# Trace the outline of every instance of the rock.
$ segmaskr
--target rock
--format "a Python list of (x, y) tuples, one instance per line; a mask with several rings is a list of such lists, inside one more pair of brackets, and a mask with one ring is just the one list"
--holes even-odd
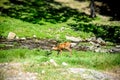
[(50, 63), (56, 67), (57, 66), (59, 65), (53, 60), (55, 59), (50, 59)]
[(65, 30), (65, 27), (61, 27), (60, 30), (61, 31)]
[(96, 43), (102, 45), (106, 45), (106, 42), (101, 38), (92, 37), (86, 40), (86, 41), (90, 42), (94, 42), (96, 45)]
[(36, 38), (36, 35), (33, 35), (33, 38)]
[(114, 47), (116, 48), (111, 49), (110, 52), (111, 53), (120, 53), (120, 48)]
[(49, 61), (48, 61), (41, 63), (45, 66), (47, 66), (49, 63)]
[(89, 46), (89, 50), (97, 52), (100, 52), (101, 48), (101, 45), (98, 43), (96, 43), (92, 41), (91, 41), (88, 43), (93, 45), (91, 46)]
[(101, 48), (98, 48), (93, 51), (97, 52), (100, 52)]
[(102, 45), (105, 45), (106, 44), (104, 40), (101, 38), (97, 38), (96, 42), (97, 40), (97, 44), (98, 43)]
[(76, 50), (81, 51), (85, 51), (90, 50), (90, 47), (88, 46), (84, 46), (83, 45), (75, 47)]
[(25, 72), (23, 68), (23, 65), (20, 63), (0, 63), (0, 72), (1, 70), (0, 74), (1, 72), (0, 76), (0, 80), (38, 80), (37, 77), (38, 73)]
[(45, 71), (43, 70), (40, 72), (43, 74), (45, 74)]
[(96, 43), (92, 41), (88, 42), (93, 45), (95, 47), (100, 47), (100, 44)]
[(119, 79), (115, 77), (108, 74), (105, 74), (105, 73), (94, 70), (90, 69), (78, 68), (69, 68), (68, 71), (72, 73), (73, 73), (77, 74), (75, 73), (80, 74), (81, 78), (84, 80), (119, 80)]
[(7, 44), (4, 46), (9, 47), (13, 47), (15, 45), (11, 44)]
[(74, 42), (79, 42), (83, 40), (80, 38), (78, 38), (70, 36), (66, 36), (66, 39)]
[(89, 48), (89, 50), (93, 51), (94, 50), (94, 46), (88, 46)]
[(77, 44), (78, 43), (71, 43), (71, 47), (75, 47)]
[(68, 64), (64, 62), (62, 62), (63, 67), (64, 66), (68, 66)]
[(24, 37), (22, 37), (21, 40), (26, 40), (26, 38)]
[(57, 34), (55, 38), (58, 39), (60, 38), (60, 34)]
[(100, 52), (102, 53), (106, 53), (110, 51), (107, 49), (101, 49)]
[(18, 35), (17, 37), (16, 35), (16, 39), (19, 39)]
[(95, 41), (96, 39), (96, 37), (93, 37), (86, 39), (86, 41)]
[(116, 48), (120, 48), (120, 45), (116, 45)]
[(10, 39), (15, 39), (16, 35), (15, 33), (11, 32), (10, 31), (7, 37), (7, 39), (12, 40)]

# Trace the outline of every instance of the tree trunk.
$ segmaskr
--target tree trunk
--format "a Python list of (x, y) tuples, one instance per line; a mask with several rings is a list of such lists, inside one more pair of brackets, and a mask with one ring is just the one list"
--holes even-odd
[(96, 17), (94, 6), (94, 0), (91, 0), (90, 5), (90, 15), (92, 18)]

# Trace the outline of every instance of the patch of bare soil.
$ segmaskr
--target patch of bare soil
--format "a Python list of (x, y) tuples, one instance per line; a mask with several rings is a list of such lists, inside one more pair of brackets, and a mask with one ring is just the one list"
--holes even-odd
[(0, 80), (37, 80), (37, 73), (25, 72), (21, 63), (0, 63)]
[[(24, 64), (18, 63), (0, 63), (0, 80), (38, 80), (37, 75), (38, 77), (38, 73), (25, 72), (24, 69)], [(117, 68), (116, 70), (112, 70), (112, 72), (109, 71), (105, 72), (95, 70), (82, 68), (71, 68), (65, 69), (63, 68), (61, 73), (67, 74), (71, 74), (78, 75), (80, 76), (82, 80), (119, 80), (120, 78), (120, 69)]]
[[(77, 11), (83, 12), (88, 15), (90, 15), (90, 9), (89, 4), (90, 6), (90, 1), (76, 0), (56, 0), (54, 1), (58, 2), (62, 4), (62, 6), (66, 6), (71, 8), (74, 9), (79, 10)], [(103, 2), (102, 4), (102, 2), (94, 1), (95, 2), (95, 6), (96, 14), (99, 15), (100, 20), (98, 20), (92, 21), (93, 24), (97, 24), (106, 25), (119, 25), (120, 21), (110, 21), (111, 17), (109, 16), (105, 16), (100, 14), (100, 10), (99, 7), (102, 7)]]
[(117, 78), (120, 79), (120, 68), (116, 68), (105, 72), (104, 73), (108, 74)]
[(62, 3), (63, 6), (67, 6), (73, 9), (77, 9), (76, 10), (84, 12), (89, 15), (90, 13), (89, 2), (83, 2), (85, 1), (81, 2), (83, 1), (71, 0), (56, 0), (54, 1)]
[(69, 68), (69, 71), (75, 74), (78, 73), (76, 74), (80, 74), (81, 78), (83, 78), (83, 80), (119, 80), (120, 78), (117, 74), (114, 73), (114, 76), (113, 73), (109, 72), (102, 72), (95, 70), (90, 69), (78, 68)]
[(3, 44), (3, 46), (0, 46), (0, 49), (5, 49), (18, 48), (25, 48), (32, 49), (37, 48), (46, 49), (50, 49), (57, 44), (57, 41), (49, 39), (36, 39), (32, 38), (29, 38), (25, 39), (15, 39), (11, 40), (5, 39), (0, 39), (0, 44)]

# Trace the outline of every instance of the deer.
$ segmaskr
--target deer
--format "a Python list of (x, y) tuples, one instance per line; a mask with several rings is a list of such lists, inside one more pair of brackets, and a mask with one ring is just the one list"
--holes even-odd
[(62, 53), (62, 49), (63, 51), (64, 49), (69, 51), (70, 53), (70, 55), (72, 55), (71, 42), (63, 42), (65, 43), (61, 43), (56, 46), (52, 47), (52, 50), (58, 51), (58, 54), (61, 54)]

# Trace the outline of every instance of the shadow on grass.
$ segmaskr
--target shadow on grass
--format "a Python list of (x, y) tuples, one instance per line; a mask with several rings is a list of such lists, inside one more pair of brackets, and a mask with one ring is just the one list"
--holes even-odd
[[(75, 9), (71, 9), (70, 7), (62, 6), (62, 4), (54, 1), (55, 0), (8, 0), (10, 1), (6, 2), (3, 3), (5, 6), (2, 6), (1, 7), (0, 6), (2, 15), (7, 16), (14, 17), (12, 18), (20, 19), (24, 21), (33, 23), (42, 24), (40, 21), (42, 20), (46, 22), (57, 23), (65, 22), (70, 18), (72, 17), (77, 20), (82, 21), (89, 22), (90, 20), (88, 15), (84, 13), (79, 12)], [(6, 6), (10, 6), (7, 8), (4, 7)]]
[[(65, 22), (69, 19), (71, 18), (76, 22), (74, 23), (69, 22), (71, 23), (67, 24), (75, 30), (83, 31), (87, 32), (91, 32), (95, 34), (98, 37), (102, 37), (103, 39), (115, 42), (120, 42), (120, 35), (119, 37), (120, 32), (120, 28), (118, 26), (114, 26), (100, 25), (100, 26), (92, 24), (85, 24), (94, 19), (88, 17), (90, 16), (82, 12), (80, 12), (75, 9), (73, 9), (69, 7), (64, 6), (60, 3), (53, 0), (7, 0), (7, 2), (2, 1), (4, 2), (1, 3), (5, 6), (0, 6), (1, 15), (4, 16), (9, 16), (13, 18), (19, 19), (24, 21), (37, 24), (44, 25), (43, 21), (44, 22), (56, 23), (60, 23)], [(81, 23), (82, 22), (84, 23)]]
[(89, 24), (79, 22), (77, 23), (71, 23), (67, 25), (72, 26), (70, 27), (76, 31), (83, 31), (89, 33), (90, 32), (94, 33), (96, 37), (102, 37), (104, 40), (114, 42), (120, 44), (120, 27), (118, 26), (103, 25), (93, 24), (89, 23)]

